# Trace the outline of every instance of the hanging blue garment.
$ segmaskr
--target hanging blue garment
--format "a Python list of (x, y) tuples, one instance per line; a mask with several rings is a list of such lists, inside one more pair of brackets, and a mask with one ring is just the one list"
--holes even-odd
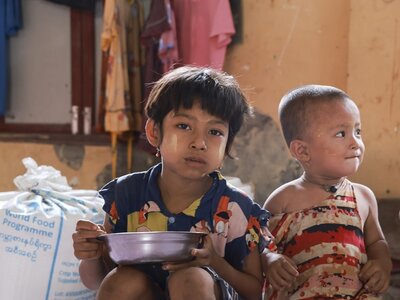
[(8, 38), (11, 36), (16, 35), (17, 31), (21, 28), (22, 24), (21, 13), (21, 5), (20, 0), (1, 0), (0, 3), (0, 116), (4, 116), (7, 110), (8, 88)]

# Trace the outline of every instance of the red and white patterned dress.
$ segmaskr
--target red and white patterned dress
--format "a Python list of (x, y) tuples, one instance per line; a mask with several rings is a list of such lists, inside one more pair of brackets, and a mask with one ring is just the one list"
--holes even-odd
[(298, 211), (276, 215), (270, 219), (269, 228), (274, 237), (277, 251), (289, 257), (296, 263), (299, 273), (294, 288), (283, 295), (273, 292), (267, 282), (265, 299), (379, 299), (379, 297), (362, 292), (363, 284), (358, 277), (361, 266), (367, 261), (362, 222), (358, 210), (353, 187), (350, 181), (346, 179), (338, 189), (336, 193), (330, 195), (317, 205), (310, 208)]

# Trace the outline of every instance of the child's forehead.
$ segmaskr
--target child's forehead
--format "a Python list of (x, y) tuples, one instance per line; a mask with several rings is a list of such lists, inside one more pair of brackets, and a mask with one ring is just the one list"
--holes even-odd
[(335, 98), (333, 99), (322, 99), (315, 101), (309, 101), (306, 108), (306, 113), (311, 116), (314, 115), (329, 114), (333, 117), (335, 116), (335, 112), (340, 111), (344, 109), (346, 110), (359, 111), (357, 105), (351, 99), (343, 98)]
[(202, 107), (200, 103), (198, 102), (194, 102), (191, 107), (185, 107), (181, 105), (177, 108), (172, 110), (170, 113), (174, 115), (183, 115), (181, 114), (190, 115), (197, 115), (202, 114), (200, 115), (221, 119), (218, 115), (211, 113), (207, 107)]
[(185, 108), (182, 106), (175, 110), (170, 111), (169, 115), (172, 119), (179, 118), (183, 118), (188, 120), (205, 122), (218, 124), (227, 125), (227, 121), (224, 120), (220, 117), (210, 113), (205, 109), (198, 105), (194, 105), (190, 108)]
[(360, 123), (360, 113), (358, 108), (354, 102), (348, 99), (344, 99), (343, 101), (330, 101), (322, 102), (314, 106), (309, 112), (307, 118), (310, 123), (322, 123), (327, 125), (332, 126), (332, 124), (343, 124), (347, 122)]

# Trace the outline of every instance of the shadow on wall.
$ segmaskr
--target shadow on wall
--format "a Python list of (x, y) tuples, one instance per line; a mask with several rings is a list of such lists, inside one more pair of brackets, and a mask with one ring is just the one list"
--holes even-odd
[(274, 189), (285, 183), (299, 177), (303, 170), (296, 160), (292, 159), (288, 153), (287, 148), (279, 128), (271, 117), (262, 114), (256, 111), (254, 118), (247, 120), (235, 139), (231, 152), (233, 157), (238, 157), (235, 159), (226, 158), (222, 171), (223, 175), (239, 177), (243, 183), (252, 185), (254, 189), (254, 200), (261, 205)]

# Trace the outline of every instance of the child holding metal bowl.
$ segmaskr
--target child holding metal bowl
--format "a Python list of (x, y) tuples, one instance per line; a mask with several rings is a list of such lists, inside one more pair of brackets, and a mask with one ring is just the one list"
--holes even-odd
[[(129, 174), (115, 179), (99, 190), (105, 201), (104, 209), (107, 214), (103, 227), (84, 220), (78, 222), (73, 236), (75, 255), (80, 261), (80, 275), (83, 283), (89, 288), (98, 290), (97, 299), (201, 299), (261, 299), (263, 280), (259, 253), (265, 248), (268, 237), (263, 234), (265, 227), (270, 215), (241, 191), (229, 185), (219, 172), (225, 157), (229, 156), (232, 143), (246, 116), (251, 115), (251, 108), (235, 79), (231, 75), (208, 68), (186, 66), (171, 71), (163, 76), (153, 87), (148, 99), (145, 110), (147, 115), (146, 133), (149, 143), (156, 148), (162, 162), (147, 171)], [(207, 233), (202, 249), (192, 249), (193, 260), (185, 262), (166, 262), (162, 264), (141, 264), (128, 266), (114, 265), (110, 260), (103, 244), (92, 240), (103, 233), (134, 232), (139, 231), (187, 231)]]

